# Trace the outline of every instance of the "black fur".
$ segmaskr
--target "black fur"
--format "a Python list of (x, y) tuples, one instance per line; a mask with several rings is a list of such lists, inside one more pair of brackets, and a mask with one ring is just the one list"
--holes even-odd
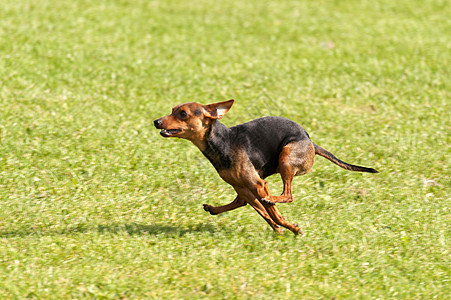
[(298, 124), (288, 119), (281, 117), (263, 117), (249, 122), (228, 128), (217, 120), (213, 124), (207, 138), (207, 147), (203, 152), (217, 170), (228, 169), (231, 165), (231, 153), (232, 149), (244, 149), (251, 162), (261, 177), (264, 178), (276, 173), (280, 153), (283, 147), (294, 141), (299, 141), (305, 139), (310, 139), (306, 131)]

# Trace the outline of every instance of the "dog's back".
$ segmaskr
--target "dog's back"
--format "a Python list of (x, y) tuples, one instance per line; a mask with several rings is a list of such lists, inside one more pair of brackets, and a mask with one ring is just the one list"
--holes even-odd
[(263, 117), (230, 128), (232, 132), (232, 143), (238, 147), (243, 147), (255, 168), (260, 174), (264, 178), (276, 173), (280, 153), (284, 146), (292, 142), (310, 139), (306, 131), (298, 124), (288, 119), (281, 117)]

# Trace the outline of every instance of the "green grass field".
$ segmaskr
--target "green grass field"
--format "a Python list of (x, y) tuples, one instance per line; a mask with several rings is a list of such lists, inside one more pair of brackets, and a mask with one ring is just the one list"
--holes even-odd
[[(23, 1), (0, 0), (0, 299), (42, 298), (133, 299), (450, 299), (450, 170), (451, 158), (450, 145), (450, 7), (448, 1), (182, 1), (110, 0), (88, 1), (27, 0)], [(299, 123), (309, 132), (313, 141), (347, 162), (377, 168), (381, 174), (364, 174), (345, 171), (319, 156), (311, 173), (294, 180), (294, 202), (277, 206), (288, 220), (298, 222), (305, 235), (296, 237), (289, 230), (277, 236), (250, 206), (219, 216), (211, 216), (202, 210), (202, 204), (223, 205), (234, 199), (233, 189), (222, 181), (202, 154), (189, 141), (161, 138), (151, 121), (169, 113), (173, 105), (190, 101), (209, 103), (232, 98), (237, 101), (222, 123), (231, 126), (265, 115), (285, 116)], [(278, 174), (267, 179), (274, 195), (282, 191)]]

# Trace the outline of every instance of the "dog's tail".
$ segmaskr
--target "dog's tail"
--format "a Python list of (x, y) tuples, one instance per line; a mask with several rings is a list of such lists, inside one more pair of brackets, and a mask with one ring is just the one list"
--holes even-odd
[(372, 168), (370, 168), (349, 164), (347, 163), (342, 161), (336, 157), (331, 153), (323, 148), (319, 146), (314, 144), (315, 152), (315, 154), (317, 154), (329, 160), (340, 167), (347, 170), (362, 172), (374, 173), (378, 173), (378, 171)]

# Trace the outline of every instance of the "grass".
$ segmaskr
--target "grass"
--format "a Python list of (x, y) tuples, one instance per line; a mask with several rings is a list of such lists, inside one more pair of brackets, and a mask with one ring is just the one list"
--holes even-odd
[[(143, 1), (112, 1), (0, 0), (0, 297), (4, 299), (28, 298), (173, 299), (221, 298), (236, 299), (346, 299), (445, 299), (450, 297), (450, 121), (449, 54), (450, 10), (447, 1)], [(213, 102), (236, 98), (237, 102), (223, 121), (228, 127), (264, 115), (281, 115), (296, 121), (306, 128), (313, 141), (348, 162), (377, 168), (381, 174), (362, 174), (345, 171), (319, 157), (311, 173), (294, 181), (295, 203), (278, 206), (288, 220), (298, 222), (305, 234), (295, 238), (289, 231), (278, 237), (249, 206), (217, 217), (204, 213), (202, 204), (222, 205), (234, 199), (233, 190), (221, 180), (200, 152), (187, 141), (162, 139), (152, 125), (153, 119), (169, 113), (172, 106), (186, 101)], [(282, 189), (279, 177), (269, 177), (269, 187), (275, 194)]]

